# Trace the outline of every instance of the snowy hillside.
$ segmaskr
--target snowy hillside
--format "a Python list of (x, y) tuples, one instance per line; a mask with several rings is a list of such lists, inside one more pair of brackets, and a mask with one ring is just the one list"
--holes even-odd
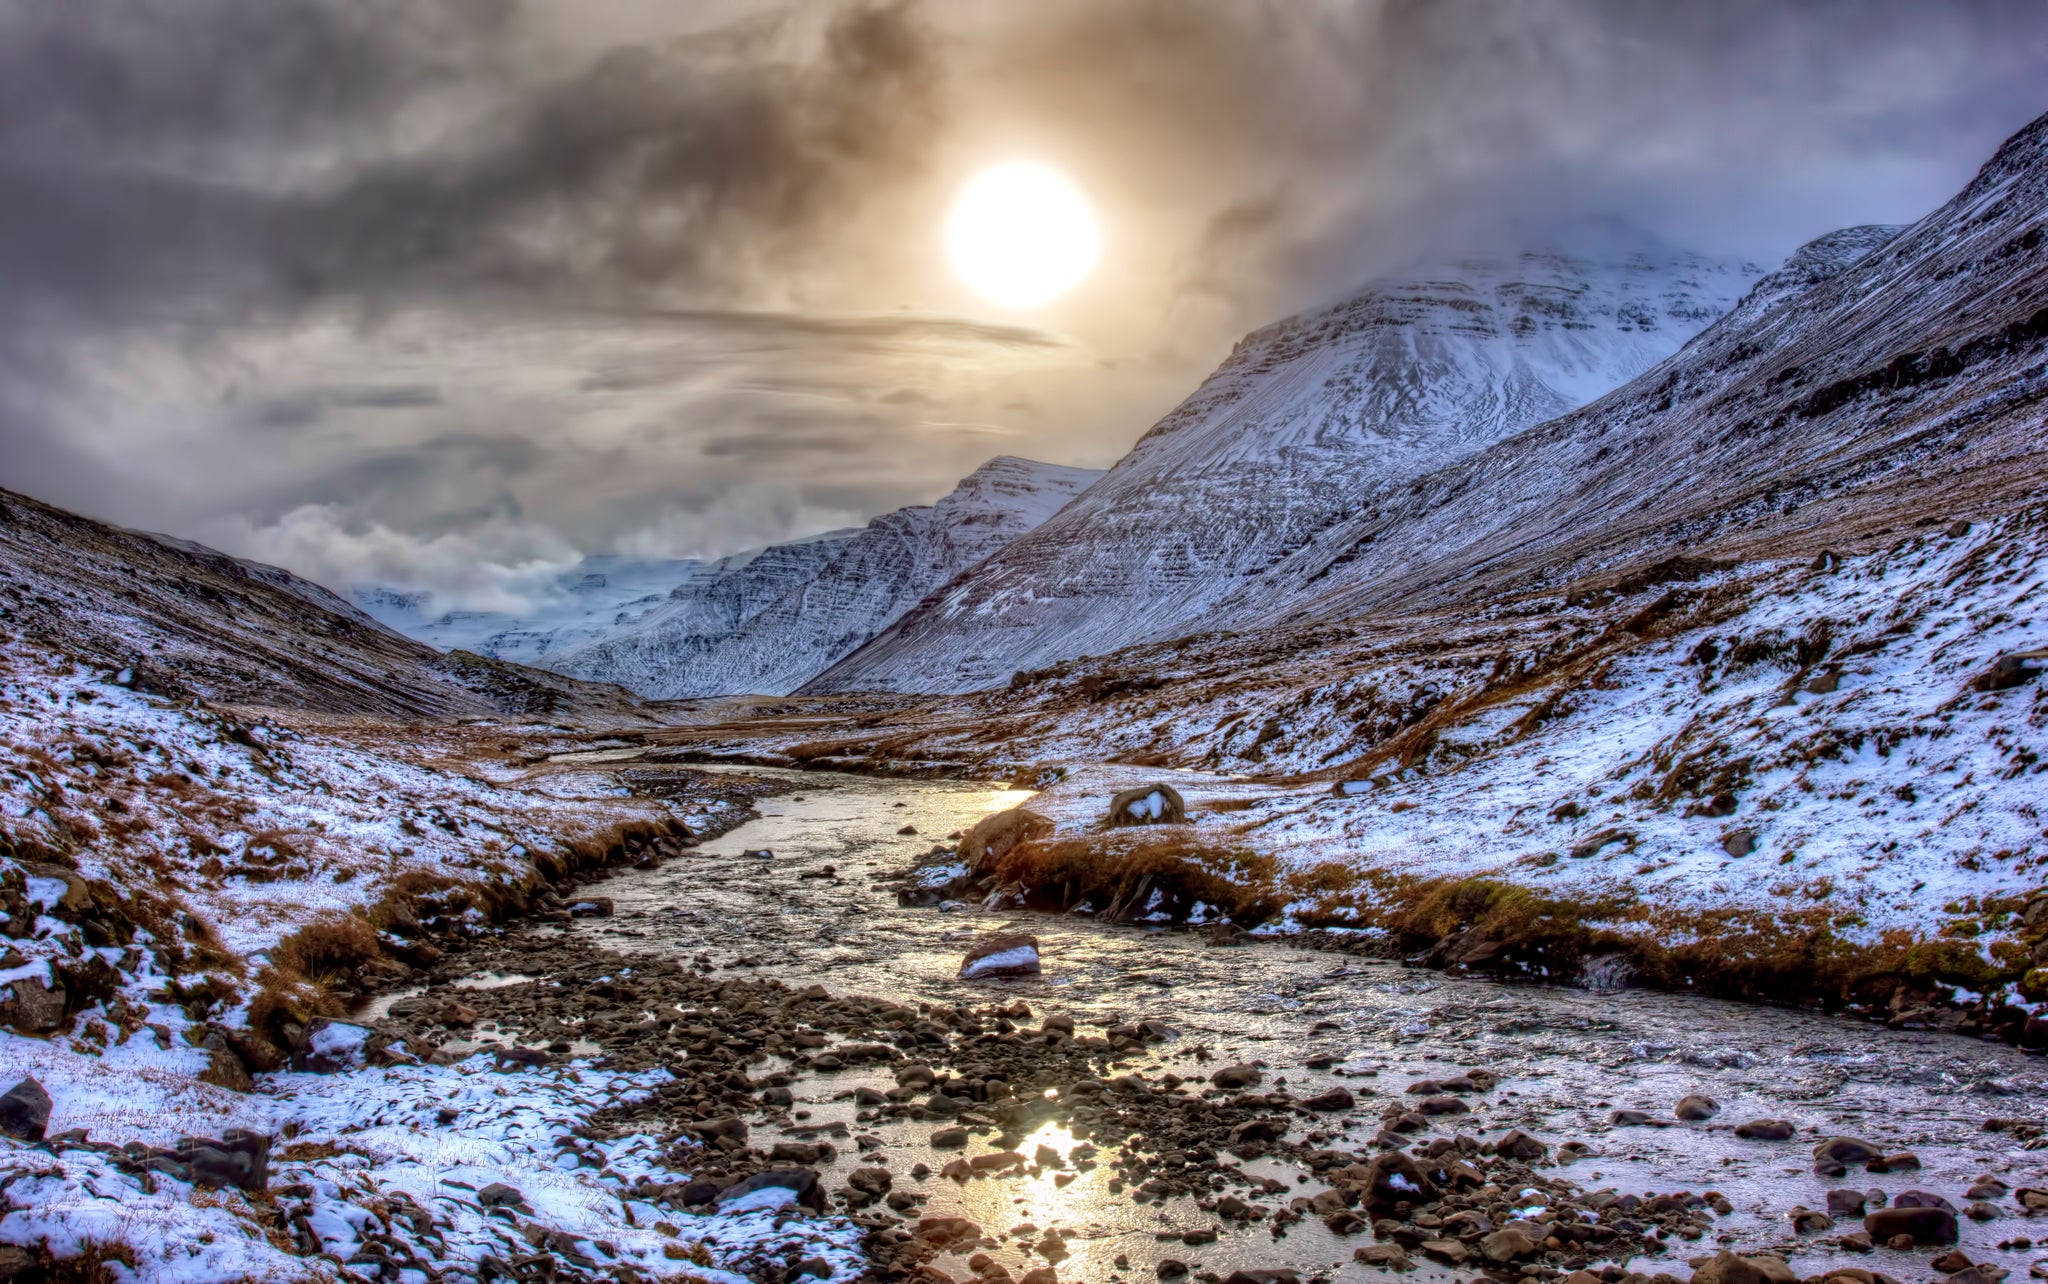
[(361, 585), (350, 593), (356, 606), (390, 628), (444, 650), (459, 649), (494, 658), (539, 665), (551, 654), (591, 641), (662, 603), (670, 591), (705, 564), (696, 559), (634, 559), (613, 554), (589, 556), (558, 578), (549, 595), (521, 614), (439, 609), (431, 593)]
[(667, 698), (734, 693), (785, 694), (859, 646), (938, 587), (1045, 522), (1093, 483), (1100, 473), (1000, 456), (979, 468), (934, 505), (909, 507), (877, 518), (860, 530), (772, 548), (703, 567), (671, 592), (667, 601), (602, 639), (546, 656), (545, 664), (564, 673), (627, 686), (646, 695)]
[(60, 640), (69, 659), (114, 673), (137, 690), (236, 704), (425, 718), (514, 714), (634, 716), (637, 703), (624, 693), (514, 664), (439, 653), (392, 630), (327, 590), (274, 566), (240, 559), (194, 543), (110, 526), (0, 490), (0, 629)]
[(1587, 402), (1656, 364), (1732, 305), (1758, 274), (1754, 268), (1624, 240), (1595, 251), (1453, 261), (1376, 282), (1346, 301), (1254, 331), (1195, 393), (1151, 430), (1086, 498), (904, 620), (807, 689), (961, 690), (1003, 681), (1014, 671), (1217, 626), (1217, 606), (1237, 596), (1257, 599), (1273, 566), (1419, 476)]

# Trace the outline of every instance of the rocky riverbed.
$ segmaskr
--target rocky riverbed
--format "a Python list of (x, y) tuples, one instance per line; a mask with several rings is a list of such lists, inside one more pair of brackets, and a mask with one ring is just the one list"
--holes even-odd
[[(788, 1217), (849, 1217), (880, 1279), (1362, 1279), (1407, 1270), (1445, 1278), (1694, 1277), (1713, 1284), (1805, 1278), (1989, 1281), (2047, 1275), (2048, 1150), (2041, 1149), (2048, 1079), (2042, 1060), (1994, 1043), (1819, 1015), (1650, 993), (1498, 985), (1256, 939), (1225, 948), (1207, 936), (940, 903), (917, 889), (942, 883), (947, 838), (1024, 795), (990, 785), (790, 774), (754, 821), (663, 865), (587, 884), (554, 918), (451, 950), (423, 988), (388, 997), (365, 1016), (393, 1023), (412, 1049), (450, 1062), (484, 1050), (513, 1073), (526, 1063), (580, 1064), (669, 1082), (592, 1114), (573, 1147), (603, 1165), (625, 1138), (659, 1157), (636, 1191), (676, 1220), (772, 1196)], [(961, 957), (989, 933), (1023, 931), (1039, 940), (1041, 973), (959, 981)], [(761, 1279), (833, 1272), (829, 1261), (756, 1261)], [(658, 789), (659, 767), (638, 766), (635, 782)]]

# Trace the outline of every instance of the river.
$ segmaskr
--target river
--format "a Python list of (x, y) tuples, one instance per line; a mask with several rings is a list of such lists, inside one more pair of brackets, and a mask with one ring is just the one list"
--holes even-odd
[[(975, 907), (899, 908), (890, 882), (950, 835), (1029, 794), (989, 784), (747, 770), (792, 781), (795, 793), (763, 799), (759, 818), (656, 870), (620, 874), (602, 885), (618, 912), (568, 926), (625, 952), (668, 952), (803, 986), (946, 1004), (1024, 999), (1039, 1016), (1062, 1012), (1083, 1023), (1160, 1018), (1177, 1036), (1132, 1059), (1132, 1069), (1196, 1076), (1233, 1061), (1264, 1061), (1278, 1086), (1299, 1097), (1342, 1083), (1362, 1101), (1333, 1144), (1369, 1145), (1380, 1110), (1410, 1082), (1481, 1066), (1503, 1077), (1472, 1114), (1449, 1121), (1474, 1135), (1512, 1127), (1592, 1149), (1563, 1174), (1583, 1187), (1633, 1193), (1719, 1190), (1735, 1207), (1705, 1240), (1636, 1270), (1685, 1272), (1683, 1258), (1728, 1243), (1746, 1250), (1793, 1243), (1787, 1213), (1796, 1205), (1825, 1209), (1828, 1188), (1935, 1191), (1962, 1208), (1962, 1191), (1987, 1173), (2014, 1187), (2048, 1187), (2048, 1153), (1985, 1126), (1988, 1119), (2048, 1117), (2048, 1064), (2003, 1045), (1934, 1032), (1894, 1031), (1860, 1020), (1637, 990), (1606, 993), (1461, 978), (1270, 941), (1218, 949), (1199, 934)], [(1112, 1279), (1119, 1253), (1145, 1278), (1166, 1250), (1202, 1269), (1287, 1265), (1346, 1281), (1381, 1275), (1349, 1258), (1371, 1235), (1338, 1238), (1311, 1217), (1276, 1242), (1261, 1224), (1227, 1226), (1218, 1242), (1191, 1249), (1160, 1236), (1210, 1220), (1186, 1198), (1142, 1205), (1108, 1191), (1106, 1165), (1058, 1185), (1054, 1174), (958, 1184), (931, 1179), (926, 1213), (964, 1214), (998, 1235), (1017, 1224), (1059, 1229), (1068, 1241), (1062, 1279)], [(804, 1128), (839, 1123), (880, 1138), (892, 1169), (944, 1159), (925, 1146), (929, 1122), (854, 1123), (850, 1089), (893, 1082), (874, 1070), (809, 1075), (796, 1088)], [(973, 982), (954, 979), (966, 943), (996, 929), (1032, 931), (1042, 942), (1042, 976)], [(1839, 1134), (1919, 1156), (1921, 1170), (1827, 1181), (1809, 1171), (1813, 1143)], [(1996, 1246), (2027, 1237), (2031, 1226), (2007, 1196), (1995, 1221), (1962, 1221), (1963, 1251), (2024, 1278), (2041, 1251)], [(1793, 1265), (1804, 1276), (1835, 1264), (1924, 1278), (1926, 1253), (1847, 1254), (1807, 1238)], [(1755, 1117), (1792, 1120), (1799, 1136), (1778, 1144), (1736, 1140), (1732, 1125)], [(1706, 1124), (1672, 1121), (1673, 1103), (1691, 1092), (1713, 1097), (1721, 1112)], [(1306, 1171), (1266, 1160), (1254, 1168), (1310, 1195), (1320, 1188)], [(1014, 1246), (1011, 1236), (994, 1256), (1015, 1273), (1043, 1263)], [(1667, 1126), (1613, 1126), (1615, 1108), (1641, 1109)], [(1073, 1144), (1050, 1125), (1021, 1146)], [(843, 1144), (837, 1170), (868, 1162)]]

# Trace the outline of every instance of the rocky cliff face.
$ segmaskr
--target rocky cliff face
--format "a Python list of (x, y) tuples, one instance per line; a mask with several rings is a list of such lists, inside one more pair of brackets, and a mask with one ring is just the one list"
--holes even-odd
[(982, 466), (934, 505), (906, 508), (877, 518), (861, 530), (775, 547), (702, 567), (674, 589), (664, 603), (604, 637), (547, 658), (542, 662), (565, 673), (625, 685), (644, 694), (668, 698), (734, 693), (785, 694), (856, 648), (935, 589), (1037, 527), (1095, 482), (1100, 472), (1000, 457)]
[(1224, 625), (1223, 603), (1260, 597), (1273, 569), (1421, 476), (1609, 391), (1667, 356), (1732, 305), (1758, 273), (1753, 268), (1636, 243), (1587, 253), (1533, 252), (1501, 259), (1463, 259), (1379, 281), (1339, 304), (1285, 320), (1249, 335), (1199, 389), (1151, 430), (1083, 500), (994, 557), (812, 684), (812, 690), (962, 690), (1007, 680), (1013, 671)]

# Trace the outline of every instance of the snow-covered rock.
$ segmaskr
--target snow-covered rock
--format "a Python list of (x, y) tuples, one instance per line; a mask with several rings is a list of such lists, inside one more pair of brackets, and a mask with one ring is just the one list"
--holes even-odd
[(1042, 524), (1090, 486), (1101, 473), (1001, 456), (978, 468), (935, 505), (908, 507), (876, 518), (864, 528), (772, 548), (707, 565), (675, 588), (664, 603), (604, 638), (537, 660), (566, 674), (619, 683), (646, 695), (668, 698), (734, 693), (785, 694), (851, 651), (946, 582)]
[(1161, 421), (1080, 501), (981, 565), (805, 688), (812, 691), (973, 689), (1072, 656), (1229, 625), (1228, 601), (1263, 602), (1265, 578), (1276, 564), (1419, 476), (1598, 397), (1660, 361), (1735, 303), (1759, 269), (1666, 248), (1607, 227), (1594, 248), (1454, 260), (1377, 281), (1338, 304), (1289, 318), (1248, 335), (1206, 382)]

